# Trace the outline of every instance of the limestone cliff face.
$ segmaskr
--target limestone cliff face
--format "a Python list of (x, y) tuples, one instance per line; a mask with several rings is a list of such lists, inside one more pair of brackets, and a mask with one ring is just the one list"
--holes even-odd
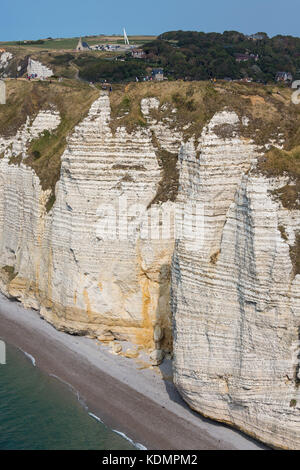
[(240, 138), (224, 139), (214, 133), (216, 119), (227, 123), (238, 117), (231, 114), (221, 113), (204, 129), (199, 144), (197, 157), (193, 147), (185, 147), (181, 154), (181, 188), (180, 199), (201, 201), (204, 206), (204, 243), (192, 248), (183, 241), (177, 243), (173, 261), (172, 278), (172, 308), (175, 321), (174, 334), (175, 359), (174, 364), (175, 382), (181, 394), (191, 407), (209, 417), (231, 424), (272, 445), (292, 449), (300, 449), (299, 327), (300, 323), (300, 275), (295, 275), (290, 254), (300, 227), (300, 211), (283, 209), (280, 201), (275, 201), (271, 192), (287, 183), (284, 178), (269, 179), (255, 172), (255, 159), (259, 155), (252, 144)]
[[(33, 118), (29, 118), (13, 137), (0, 136), (0, 288), (6, 295), (19, 299), (25, 306), (37, 309), (44, 318), (58, 328), (74, 334), (83, 334), (102, 339), (128, 339), (149, 349), (170, 351), (174, 342), (174, 379), (179, 391), (191, 407), (207, 416), (233, 425), (274, 446), (293, 449), (300, 448), (299, 343), (300, 311), (300, 276), (293, 257), (299, 241), (300, 209), (285, 209), (273, 193), (287, 183), (286, 177), (270, 178), (259, 172), (256, 163), (262, 151), (247, 135), (251, 119), (226, 108), (214, 113), (197, 135), (186, 135), (190, 124), (173, 124), (177, 111), (153, 96), (141, 99), (140, 112), (144, 123), (129, 131), (117, 118), (112, 123), (110, 97), (103, 93), (92, 105), (87, 116), (71, 132), (61, 159), (60, 176), (55, 188), (55, 202), (49, 211), (50, 190), (43, 190), (38, 176), (27, 163), (29, 143), (47, 132), (55, 132), (63, 118), (54, 106), (42, 110)], [(185, 224), (194, 230), (196, 205), (202, 209), (202, 233), (191, 243), (186, 234), (162, 238), (145, 235), (145, 229), (157, 231), (173, 209), (184, 207)], [(278, 130), (274, 128), (268, 144), (282, 146), (283, 140)], [(151, 227), (153, 212), (160, 210), (157, 227)], [(170, 173), (168, 167), (178, 159), (177, 167)], [(159, 111), (165, 118), (158, 119)]]
[[(171, 328), (169, 299), (171, 258), (173, 251), (173, 241), (142, 240), (139, 234), (140, 217), (134, 212), (126, 217), (119, 213), (117, 230), (124, 233), (120, 240), (107, 240), (97, 233), (104, 222), (101, 208), (106, 204), (113, 205), (117, 213), (121, 197), (129, 212), (132, 204), (141, 203), (145, 211), (155, 196), (161, 176), (161, 171), (152, 141), (152, 132), (147, 129), (128, 134), (124, 128), (119, 128), (114, 136), (109, 126), (110, 116), (109, 98), (104, 94), (93, 104), (86, 119), (77, 126), (68, 140), (67, 148), (62, 156), (61, 176), (56, 188), (56, 201), (49, 214), (44, 207), (50, 192), (42, 191), (37, 175), (24, 164), (26, 160), (26, 145), (30, 139), (46, 130), (53, 130), (59, 124), (59, 117), (55, 110), (40, 112), (32, 124), (28, 122), (14, 138), (0, 140), (0, 151), (6, 151), (0, 162), (1, 187), (0, 200), (0, 263), (2, 267), (13, 267), (15, 276), (7, 285), (7, 277), (4, 269), (2, 289), (10, 295), (17, 298), (26, 306), (40, 310), (42, 316), (59, 328), (73, 333), (90, 335), (103, 339), (112, 337), (131, 340), (144, 346), (153, 346), (153, 330), (156, 325), (164, 326), (165, 333), (164, 344), (167, 350), (171, 347)], [(11, 163), (11, 157), (21, 153), (24, 161), (19, 167)], [(166, 135), (163, 145), (176, 148), (176, 139)]]

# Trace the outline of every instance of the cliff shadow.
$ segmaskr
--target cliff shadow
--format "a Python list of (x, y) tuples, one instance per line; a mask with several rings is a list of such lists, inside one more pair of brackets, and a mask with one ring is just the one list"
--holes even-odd
[[(188, 410), (197, 417), (197, 414), (190, 409), (179, 393), (173, 382), (173, 315), (171, 303), (171, 267), (169, 264), (165, 264), (160, 267), (159, 284), (159, 292), (158, 303), (156, 313), (156, 324), (162, 328), (164, 335), (162, 341), (155, 341), (155, 348), (163, 350), (165, 355), (163, 362), (158, 365), (164, 385), (170, 400)], [(166, 293), (168, 293), (168, 300), (166, 303)]]

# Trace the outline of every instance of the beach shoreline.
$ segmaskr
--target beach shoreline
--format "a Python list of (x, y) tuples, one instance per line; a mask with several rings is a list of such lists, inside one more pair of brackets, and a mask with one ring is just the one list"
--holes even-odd
[(78, 393), (86, 405), (91, 418), (98, 419), (110, 428), (124, 435), (135, 443), (137, 449), (162, 450), (250, 450), (266, 449), (265, 446), (236, 430), (216, 422), (206, 419), (194, 412), (184, 403), (170, 380), (164, 380), (158, 370), (148, 368), (141, 370), (136, 361), (112, 354), (109, 347), (100, 344), (94, 340), (84, 337), (72, 336), (57, 330), (39, 316), (39, 312), (24, 309), (19, 302), (9, 300), (0, 294), (0, 338), (27, 354), (29, 359), (44, 372), (65, 383)]

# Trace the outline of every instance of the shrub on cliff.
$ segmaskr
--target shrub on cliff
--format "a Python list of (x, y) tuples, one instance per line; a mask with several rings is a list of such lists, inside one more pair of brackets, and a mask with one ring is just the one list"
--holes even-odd
[(97, 82), (105, 81), (112, 82), (124, 82), (135, 81), (136, 77), (142, 78), (146, 73), (146, 63), (139, 61), (120, 61), (100, 59), (100, 58), (89, 56), (85, 57), (81, 56), (73, 62), (78, 66), (80, 71), (79, 76), (83, 79), (88, 81)]

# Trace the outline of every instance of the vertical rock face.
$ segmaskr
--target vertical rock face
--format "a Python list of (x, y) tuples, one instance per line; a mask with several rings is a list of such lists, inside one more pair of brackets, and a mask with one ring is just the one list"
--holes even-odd
[[(252, 144), (237, 137), (226, 139), (215, 134), (215, 120), (226, 125), (238, 117), (220, 112), (203, 131), (199, 146), (199, 159), (193, 149), (186, 147), (181, 154), (181, 186), (180, 199), (198, 201), (204, 204), (204, 230), (203, 243), (190, 248), (183, 240), (176, 244), (172, 273), (172, 306), (175, 324), (174, 333), (175, 360), (174, 364), (175, 382), (181, 394), (191, 407), (209, 417), (231, 424), (272, 445), (292, 449), (300, 449), (299, 331), (300, 321), (300, 275), (295, 275), (290, 256), (290, 248), (295, 243), (296, 233), (300, 226), (300, 210), (288, 211), (272, 198), (271, 191), (284, 185), (284, 179), (270, 180), (249, 169), (257, 154)], [(283, 240), (281, 226), (286, 234)]]
[[(30, 166), (29, 143), (53, 135), (65, 122), (55, 107), (44, 109), (20, 127), (15, 136), (0, 136), (0, 289), (7, 295), (18, 299), (26, 306), (39, 310), (42, 316), (58, 328), (76, 334), (85, 334), (101, 338), (129, 339), (151, 350), (153, 363), (158, 364), (172, 347), (171, 308), (174, 319), (174, 380), (182, 396), (191, 407), (209, 417), (231, 424), (272, 445), (291, 449), (300, 448), (300, 374), (299, 370), (300, 336), (300, 213), (299, 209), (285, 209), (274, 194), (288, 182), (286, 177), (269, 178), (259, 173), (256, 164), (259, 154), (257, 146), (247, 137), (250, 120), (226, 109), (215, 113), (200, 133), (189, 133), (189, 125), (180, 110), (154, 97), (143, 98), (135, 117), (140, 124), (130, 132), (125, 127), (127, 111), (112, 124), (110, 98), (104, 93), (92, 105), (87, 116), (71, 132), (61, 159), (60, 176), (55, 188), (55, 202), (49, 211), (52, 189), (43, 190), (40, 179)], [(182, 207), (186, 231), (175, 234), (165, 229), (172, 225), (172, 210)], [(272, 129), (272, 145), (281, 146), (283, 142), (277, 129)]]
[[(49, 193), (41, 191), (37, 176), (22, 163), (20, 168), (10, 164), (11, 155), (20, 153), (30, 138), (45, 129), (52, 130), (58, 116), (52, 111), (39, 113), (32, 125), (28, 122), (15, 138), (2, 141), (2, 150), (6, 149), (5, 157), (1, 160), (1, 199), (0, 240), (1, 266), (13, 266), (16, 276), (9, 284), (9, 294), (20, 299), (26, 306), (40, 309), (41, 315), (58, 327), (73, 333), (88, 334), (101, 337), (110, 332), (117, 338), (130, 339), (147, 347), (154, 345), (153, 328), (160, 324), (166, 331), (164, 342), (166, 349), (171, 348), (170, 294), (170, 266), (174, 243), (172, 239), (156, 240), (140, 236), (140, 223), (156, 193), (161, 174), (150, 129), (138, 130), (133, 134), (128, 134), (125, 128), (118, 128), (114, 136), (110, 128), (110, 106), (108, 96), (103, 95), (93, 104), (87, 117), (74, 129), (62, 158), (61, 175), (56, 187), (56, 201), (49, 215), (44, 208)], [(167, 202), (160, 207), (163, 212), (173, 204)], [(26, 163), (26, 149), (23, 158)]]

